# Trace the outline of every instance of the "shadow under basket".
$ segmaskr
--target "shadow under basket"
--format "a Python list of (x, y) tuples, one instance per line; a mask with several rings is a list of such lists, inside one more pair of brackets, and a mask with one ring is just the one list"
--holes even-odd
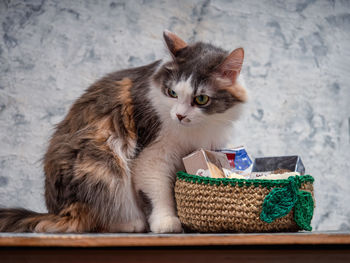
[(203, 177), (189, 174), (182, 172), (178, 172), (175, 187), (175, 196), (177, 207), (178, 215), (183, 226), (187, 232), (295, 232), (301, 230), (312, 230), (310, 223), (312, 218), (314, 209), (313, 184), (314, 179), (311, 175), (296, 176), (292, 176), (287, 179), (274, 180), (254, 179), (232, 179), (224, 178), (220, 179)]

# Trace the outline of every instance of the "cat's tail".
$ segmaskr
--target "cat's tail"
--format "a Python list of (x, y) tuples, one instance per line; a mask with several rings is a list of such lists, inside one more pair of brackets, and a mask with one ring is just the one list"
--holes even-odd
[(0, 232), (34, 232), (36, 227), (40, 221), (44, 220), (49, 214), (38, 213), (24, 209), (18, 208), (2, 208), (0, 211)]
[(89, 232), (92, 230), (92, 226), (91, 221), (86, 218), (72, 214), (70, 210), (68, 213), (70, 214), (61, 215), (63, 214), (58, 215), (46, 213), (39, 213), (20, 208), (0, 208), (0, 232), (48, 232), (52, 233), (65, 232), (74, 232), (78, 233), (85, 232)]

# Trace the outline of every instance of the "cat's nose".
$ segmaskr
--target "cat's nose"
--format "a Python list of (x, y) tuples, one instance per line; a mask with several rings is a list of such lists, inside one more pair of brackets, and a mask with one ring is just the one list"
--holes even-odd
[(176, 115), (179, 120), (180, 121), (185, 118), (187, 117), (179, 114), (176, 114)]

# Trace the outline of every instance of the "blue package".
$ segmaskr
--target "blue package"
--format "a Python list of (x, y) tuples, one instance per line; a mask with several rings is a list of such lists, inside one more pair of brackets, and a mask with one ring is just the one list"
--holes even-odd
[(227, 154), (235, 154), (234, 165), (233, 169), (231, 170), (237, 173), (250, 173), (251, 171), (252, 165), (252, 161), (249, 156), (244, 147), (237, 147), (239, 148), (232, 149), (228, 149), (220, 150), (220, 152)]

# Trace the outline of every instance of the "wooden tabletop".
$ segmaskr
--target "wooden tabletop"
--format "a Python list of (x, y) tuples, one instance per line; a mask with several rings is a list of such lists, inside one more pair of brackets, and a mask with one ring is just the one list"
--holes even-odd
[(140, 247), (191, 246), (229, 246), (262, 245), (350, 245), (350, 233), (338, 232), (302, 232), (298, 233), (252, 234), (164, 234), (160, 235), (152, 234), (44, 234), (22, 233), (18, 234), (12, 233), (0, 233), (0, 247)]

